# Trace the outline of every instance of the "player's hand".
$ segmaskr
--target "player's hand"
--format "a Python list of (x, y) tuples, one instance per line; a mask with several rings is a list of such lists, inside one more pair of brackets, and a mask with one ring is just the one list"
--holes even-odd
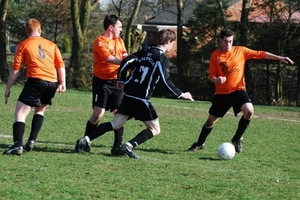
[(66, 87), (63, 85), (59, 85), (56, 91), (60, 94), (61, 94), (66, 91)]
[(191, 94), (189, 93), (191, 92), (186, 92), (182, 94), (181, 97), (181, 98), (189, 100), (194, 101), (194, 100)]
[(9, 103), (8, 102), (8, 99), (10, 95), (10, 90), (6, 90), (4, 95), (5, 99), (5, 104)]
[(117, 89), (122, 90), (123, 90), (124, 82), (122, 81), (117, 81)]
[(293, 65), (294, 64), (294, 60), (293, 62), (289, 57), (282, 57), (281, 61), (287, 64), (289, 64)]
[(220, 76), (219, 78), (218, 76), (219, 82), (219, 84), (222, 84), (226, 82), (226, 77)]

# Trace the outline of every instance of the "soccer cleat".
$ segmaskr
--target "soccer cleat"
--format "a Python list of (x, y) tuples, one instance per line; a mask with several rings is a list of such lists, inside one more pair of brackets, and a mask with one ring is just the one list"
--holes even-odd
[(82, 138), (80, 138), (76, 141), (75, 150), (75, 151), (79, 153), (83, 153), (84, 151), (89, 152), (90, 150), (90, 145), (83, 136)]
[(119, 150), (121, 149), (121, 145), (119, 146), (113, 146), (111, 150), (111, 154), (115, 156), (119, 156), (126, 155), (123, 151)]
[(201, 145), (197, 144), (199, 143), (197, 142), (193, 143), (192, 145), (187, 151), (191, 152), (195, 152), (200, 149), (203, 149), (205, 147), (205, 143), (204, 143)]
[(125, 144), (124, 144), (122, 145), (121, 145), (118, 152), (121, 154), (125, 154), (132, 158), (137, 159), (141, 159), (139, 158), (141, 157), (136, 154), (135, 153), (132, 147), (129, 146)]
[(33, 149), (35, 145), (35, 141), (34, 140), (31, 140), (27, 141), (27, 142), (24, 148), (24, 149), (29, 152), (33, 150), (31, 149)]
[(82, 149), (86, 152), (90, 152), (91, 149), (90, 144), (88, 145), (87, 145)]
[(234, 140), (232, 137), (231, 141), (234, 146), (237, 153), (241, 153), (243, 151), (240, 141), (242, 140), (238, 139), (240, 140)]
[(8, 155), (21, 155), (23, 152), (23, 147), (21, 146), (12, 145), (9, 149), (4, 152), (3, 153), (3, 154)]

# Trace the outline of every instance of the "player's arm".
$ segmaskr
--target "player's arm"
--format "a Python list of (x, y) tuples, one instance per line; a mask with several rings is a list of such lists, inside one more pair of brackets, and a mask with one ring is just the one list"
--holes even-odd
[(169, 68), (170, 66), (168, 61), (163, 59), (162, 62), (162, 67), (160, 67), (160, 73), (163, 83), (164, 86), (172, 93), (179, 98), (185, 99), (189, 100), (194, 101), (190, 92), (183, 92), (178, 88), (177, 87), (173, 82), (170, 77), (170, 70)]
[(212, 83), (217, 84), (222, 84), (226, 81), (226, 77), (224, 76), (219, 76), (218, 73), (219, 75), (217, 68), (218, 70), (218, 66), (216, 66), (220, 63), (213, 58), (216, 56), (211, 55), (209, 66), (209, 79)]
[(5, 100), (5, 104), (7, 104), (9, 96), (10, 96), (10, 89), (14, 83), (17, 78), (20, 71), (20, 70), (11, 69), (10, 72), (6, 87), (5, 94), (4, 93)]
[(130, 54), (132, 55), (129, 55), (121, 61), (120, 67), (118, 71), (118, 80), (119, 82), (123, 82), (127, 79), (128, 73), (128, 71), (132, 70), (134, 68), (134, 64), (136, 59), (136, 55), (134, 54)]
[(66, 77), (65, 68), (63, 67), (61, 67), (57, 69), (57, 71), (59, 79), (59, 85), (57, 89), (57, 92), (60, 94), (66, 91)]
[(265, 59), (274, 60), (278, 60), (287, 64), (294, 64), (294, 60), (293, 62), (289, 57), (284, 57), (273, 54), (269, 52), (266, 52), (265, 55)]
[(112, 55), (108, 56), (108, 58), (106, 59), (106, 63), (107, 62), (114, 64), (120, 65), (122, 61), (121, 59), (117, 58)]

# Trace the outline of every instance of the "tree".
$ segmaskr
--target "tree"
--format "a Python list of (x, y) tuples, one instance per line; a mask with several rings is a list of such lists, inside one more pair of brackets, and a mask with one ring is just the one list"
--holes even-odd
[(132, 27), (134, 21), (139, 11), (140, 6), (141, 4), (141, 0), (136, 0), (133, 11), (130, 17), (127, 22), (126, 30), (125, 34), (125, 38), (124, 42), (126, 47), (129, 54), (133, 53), (131, 46)]
[(183, 53), (182, 49), (183, 50), (182, 46), (183, 46), (182, 42), (183, 24), (184, 9), (183, 5), (183, 1), (182, 0), (178, 0), (176, 1), (177, 3), (177, 66), (178, 74), (182, 75), (186, 75), (187, 74), (184, 69), (187, 69), (181, 64), (184, 62)]
[(247, 44), (247, 40), (248, 22), (248, 18), (250, 10), (251, 0), (243, 0), (242, 7), (241, 16), (240, 33), (240, 43), (241, 45), (245, 45)]
[(216, 0), (217, 6), (218, 4), (219, 11), (221, 14), (221, 16), (223, 27), (227, 27), (226, 17), (224, 13), (224, 11), (223, 4), (221, 0)]
[(5, 22), (6, 24), (6, 18), (8, 6), (8, 0), (1, 0), (0, 5), (0, 15), (1, 19), (0, 24), (0, 75), (1, 77), (0, 82), (2, 81), (6, 81), (8, 76), (8, 65), (6, 59), (7, 61), (6, 46), (6, 27)]
[[(272, 30), (273, 33), (277, 34), (267, 38), (269, 39), (272, 38), (272, 41), (268, 42), (270, 43), (269, 48), (274, 50), (276, 54), (283, 55), (287, 55), (286, 52), (289, 51), (288, 45), (290, 45), (293, 40), (293, 37), (296, 32), (291, 30), (291, 26), (295, 23), (292, 18), (292, 14), (298, 10), (299, 12), (299, 1), (288, 1), (284, 3), (278, 0), (273, 0), (271, 1), (255, 2), (254, 6), (264, 10), (267, 15), (269, 19), (268, 23), (266, 22), (267, 27), (268, 25), (268, 30)], [(283, 99), (283, 84), (282, 82), (283, 70), (288, 66), (280, 62), (276, 63), (275, 78), (275, 86), (273, 92), (267, 90), (267, 93), (273, 93), (272, 97), (277, 101)], [(271, 98), (268, 101), (270, 105)], [(270, 84), (268, 81), (266, 84)]]
[(95, 7), (99, 4), (99, 0), (81, 0), (83, 1), (75, 0), (71, 0), (71, 15), (73, 32), (72, 45), (72, 52), (70, 60), (70, 69), (68, 78), (68, 82), (77, 88), (82, 88), (88, 86), (86, 75), (86, 69), (88, 61), (88, 57), (87, 53), (88, 45), (87, 40), (88, 28), (91, 13)]

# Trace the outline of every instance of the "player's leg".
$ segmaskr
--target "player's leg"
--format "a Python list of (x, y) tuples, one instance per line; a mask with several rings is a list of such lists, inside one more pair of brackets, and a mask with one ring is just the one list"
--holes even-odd
[[(123, 96), (123, 91), (117, 89), (117, 81), (114, 81), (110, 87), (112, 94), (109, 96), (107, 104), (107, 108), (109, 107), (110, 109), (113, 113), (115, 115), (122, 101), (124, 94)], [(114, 155), (118, 155), (118, 150), (122, 144), (124, 131), (124, 127), (119, 128), (121, 129), (115, 130), (114, 131), (114, 139), (113, 146), (111, 150), (111, 153)]]
[(219, 117), (223, 117), (226, 113), (231, 107), (231, 100), (228, 95), (214, 95), (213, 99), (212, 100), (212, 104), (209, 110), (209, 115), (206, 121), (202, 127), (201, 131), (198, 138), (197, 142), (194, 142), (188, 150), (188, 151), (193, 152), (194, 152), (205, 147), (205, 142), (207, 137), (211, 132)]
[(93, 131), (89, 133), (85, 136), (81, 138), (78, 139), (76, 143), (75, 150), (80, 153), (81, 153), (84, 151), (85, 151), (86, 146), (89, 146), (89, 143), (93, 140), (105, 134), (106, 132), (119, 129), (122, 127), (129, 117), (129, 116), (117, 113), (114, 118), (112, 122), (107, 122), (103, 123), (96, 127)]
[(87, 122), (85, 130), (85, 134), (83, 135), (86, 135), (92, 131), (96, 128), (99, 122), (102, 118), (103, 117), (105, 112), (105, 108), (97, 106), (96, 104), (93, 109), (93, 113), (92, 114)]
[[(156, 112), (150, 101), (144, 100), (139, 100), (131, 98), (124, 98), (122, 102), (122, 105), (124, 100), (130, 102), (127, 104), (129, 108), (130, 106), (131, 115), (129, 115), (133, 117), (137, 120), (143, 121), (143, 122), (147, 128), (139, 133), (133, 138), (121, 146), (121, 151), (122, 151), (130, 157), (133, 158), (137, 159), (141, 158), (137, 155), (136, 155), (133, 149), (139, 145), (140, 145), (160, 133), (160, 126), (158, 117)], [(121, 105), (118, 112), (121, 110), (125, 109)]]
[(107, 86), (104, 81), (94, 76), (93, 78), (92, 87), (92, 104), (93, 112), (86, 124), (85, 131), (84, 135), (86, 135), (92, 131), (96, 128), (99, 122), (104, 115), (105, 111), (106, 103), (107, 103), (108, 95), (109, 95), (106, 89), (105, 89)]
[[(113, 145), (111, 150), (111, 154), (115, 155), (119, 155), (119, 152), (118, 151), (120, 147), (122, 144), (124, 131), (124, 127), (119, 128), (118, 130), (114, 130), (114, 140)], [(113, 111), (114, 115), (115, 116), (117, 111), (116, 109)]]
[(133, 158), (137, 159), (141, 158), (134, 152), (134, 148), (135, 148), (153, 137), (159, 134), (160, 132), (160, 127), (159, 120), (158, 118), (150, 121), (144, 121), (144, 125), (145, 124), (147, 128), (143, 130), (139, 133), (133, 138), (124, 144), (122, 146), (122, 151), (130, 157)]
[(44, 113), (47, 106), (47, 104), (41, 104), (41, 106), (40, 107), (36, 107), (34, 113), (31, 124), (31, 130), (30, 134), (28, 138), (28, 140), (24, 148), (27, 151), (31, 151), (34, 147), (35, 143), (41, 128), (44, 120)]
[(31, 106), (29, 106), (19, 101), (18, 101), (16, 106), (15, 113), (15, 120), (13, 124), (13, 140), (14, 144), (7, 150), (2, 154), (4, 154), (21, 155), (23, 151), (22, 142), (23, 142), (23, 138), (25, 131), (25, 120), (29, 113), (31, 109)]
[(46, 86), (42, 80), (32, 78), (28, 78), (20, 95), (18, 99), (16, 107), (14, 116), (15, 120), (13, 126), (13, 139), (14, 143), (8, 150), (3, 153), (6, 154), (14, 154), (18, 155), (22, 154), (23, 150), (22, 144), (25, 131), (25, 121), (27, 117), (31, 110), (31, 107), (39, 107), (41, 104), (40, 100), (41, 94), (41, 90), (43, 90)]
[(236, 117), (240, 110), (241, 112), (242, 110), (243, 114), (239, 121), (237, 130), (231, 141), (234, 145), (236, 150), (236, 152), (240, 153), (243, 150), (240, 142), (242, 137), (250, 123), (251, 120), (254, 113), (254, 110), (253, 105), (246, 91), (236, 91), (234, 95), (236, 100), (236, 104), (233, 107)]
[(218, 119), (219, 118), (211, 114), (209, 114), (208, 118), (202, 128), (198, 138), (197, 142), (193, 143), (191, 147), (188, 150), (188, 151), (193, 152), (198, 151), (196, 150), (203, 149), (205, 146), (205, 142), (208, 135), (209, 135)]
[(242, 105), (241, 109), (243, 113), (243, 114), (239, 121), (238, 126), (238, 127), (235, 134), (231, 140), (235, 147), (236, 151), (237, 152), (239, 153), (243, 151), (242, 146), (240, 142), (246, 130), (249, 125), (254, 112), (254, 109), (252, 103), (246, 103)]
[(33, 149), (39, 133), (41, 129), (44, 119), (44, 113), (48, 105), (52, 105), (52, 99), (53, 99), (55, 95), (57, 90), (58, 84), (57, 82), (51, 82), (40, 80), (36, 80), (35, 86), (36, 84), (38, 88), (38, 90), (40, 94), (35, 97), (39, 98), (40, 104), (35, 106), (34, 113), (31, 124), (31, 131), (27, 142), (25, 146), (25, 150), (27, 151), (31, 151)]

